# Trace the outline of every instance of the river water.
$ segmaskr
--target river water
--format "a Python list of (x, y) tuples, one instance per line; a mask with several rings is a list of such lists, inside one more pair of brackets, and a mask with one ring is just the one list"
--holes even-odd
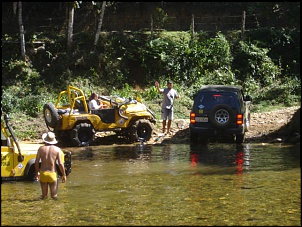
[(43, 200), (39, 199), (41, 192), (39, 182), (2, 182), (1, 187), (1, 225), (65, 226), (118, 225), (144, 226), (149, 225), (196, 225), (203, 226), (207, 225), (226, 226), (235, 225), (264, 226), (268, 225), (277, 226), (301, 226), (301, 183), (300, 150), (299, 145), (263, 144), (247, 144), (239, 145), (219, 143), (205, 145), (195, 144), (183, 144), (149, 145), (144, 144), (126, 145), (94, 146), (78, 148), (69, 148), (73, 153), (72, 173), (67, 177), (67, 182), (59, 184), (58, 200), (47, 199)]

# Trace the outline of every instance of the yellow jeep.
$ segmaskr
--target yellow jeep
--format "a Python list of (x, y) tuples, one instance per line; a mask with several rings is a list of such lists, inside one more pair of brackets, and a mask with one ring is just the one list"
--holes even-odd
[(127, 97), (127, 99), (115, 96), (99, 96), (98, 98), (106, 104), (107, 108), (95, 110), (89, 110), (88, 101), (83, 91), (76, 87), (69, 85), (67, 90), (61, 91), (58, 96), (55, 105), (50, 102), (46, 103), (43, 108), (43, 114), (47, 128), (55, 133), (57, 138), (61, 141), (77, 147), (84, 146), (88, 146), (94, 141), (96, 132), (115, 132), (117, 135), (125, 137), (129, 142), (144, 141), (150, 140), (154, 129), (154, 125), (156, 122), (156, 118), (152, 111), (139, 101)]
[[(37, 151), (40, 146), (37, 144), (28, 144), (28, 147), (24, 144), (20, 145), (9, 123), (9, 118), (8, 114), (4, 114), (3, 118), (1, 114), (1, 138), (2, 142), (1, 149), (1, 180), (4, 181), (22, 180), (26, 180), (35, 181), (35, 169), (34, 167)], [(71, 171), (71, 152), (63, 150), (61, 157), (64, 163), (66, 175), (68, 175)], [(59, 175), (62, 176), (62, 175), (57, 164), (57, 170)]]

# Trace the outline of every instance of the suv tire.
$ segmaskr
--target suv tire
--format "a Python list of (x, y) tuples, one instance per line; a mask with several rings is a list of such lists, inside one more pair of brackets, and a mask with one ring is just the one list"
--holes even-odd
[(236, 144), (242, 144), (243, 143), (245, 138), (245, 134), (237, 134), (236, 137)]
[(90, 143), (93, 142), (95, 133), (95, 131), (91, 124), (85, 123), (81, 123), (77, 125), (76, 125), (72, 131), (70, 136), (71, 138), (71, 143), (75, 146), (79, 146), (77, 147), (84, 146), (89, 146)]
[(43, 111), (44, 117), (47, 127), (55, 128), (58, 124), (60, 119), (60, 117), (58, 113), (56, 108), (55, 107), (52, 103), (46, 103), (43, 107)]
[(215, 126), (219, 128), (226, 128), (233, 120), (235, 116), (235, 114), (233, 110), (230, 106), (224, 104), (220, 104), (215, 106), (214, 106), (212, 110), (210, 111), (209, 118), (210, 122)]
[(198, 142), (199, 138), (199, 134), (197, 133), (190, 132), (190, 142), (194, 143), (197, 142)]

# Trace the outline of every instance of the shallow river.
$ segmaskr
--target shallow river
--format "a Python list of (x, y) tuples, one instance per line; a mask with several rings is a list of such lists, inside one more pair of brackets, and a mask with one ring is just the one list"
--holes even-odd
[(249, 144), (238, 145), (217, 143), (205, 145), (176, 144), (162, 145), (139, 145), (93, 146), (73, 149), (73, 167), (72, 172), (67, 178), (67, 182), (59, 184), (58, 200), (47, 199), (43, 200), (38, 199), (41, 193), (39, 182), (2, 182), (1, 187), (1, 225), (36, 225), (61, 226), (124, 225), (140, 226), (145, 225), (201, 225), (221, 225), (225, 226), (236, 225), (263, 226), (267, 225), (278, 226), (286, 225), (301, 226), (301, 184), (300, 147), (296, 146)]

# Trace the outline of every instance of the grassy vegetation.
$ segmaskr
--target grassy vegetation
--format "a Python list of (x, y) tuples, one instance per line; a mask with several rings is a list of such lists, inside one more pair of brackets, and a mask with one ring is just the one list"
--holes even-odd
[[(10, 48), (4, 47), (2, 51), (2, 111), (11, 115), (17, 136), (22, 140), (26, 138), (40, 138), (41, 132), (47, 130), (43, 120), (42, 113), (43, 105), (47, 102), (55, 103), (57, 95), (69, 85), (81, 88), (88, 97), (92, 91), (104, 95), (117, 95), (123, 97), (139, 97), (155, 114), (160, 119), (160, 103), (162, 98), (155, 88), (154, 84), (155, 80), (159, 81), (161, 87), (166, 86), (166, 81), (171, 78), (174, 82), (174, 88), (179, 92), (181, 99), (175, 101), (175, 118), (187, 119), (193, 102), (193, 95), (202, 85), (215, 84), (240, 85), (253, 99), (252, 112), (262, 112), (284, 107), (300, 105), (301, 99), (301, 89), (300, 72), (296, 66), (300, 60), (297, 53), (291, 55), (287, 53), (289, 46), (298, 45), (296, 35), (293, 31), (283, 30), (279, 37), (274, 37), (273, 41), (261, 41), (261, 36), (256, 36), (256, 32), (250, 31), (248, 35), (254, 40), (242, 41), (239, 33), (235, 31), (227, 36), (220, 33), (211, 36), (201, 31), (192, 39), (190, 32), (160, 32), (153, 34), (153, 40), (148, 33), (128, 33), (102, 34), (98, 48), (93, 51), (91, 45), (93, 37), (86, 34), (78, 34), (75, 38), (72, 53), (67, 53), (65, 47), (66, 40), (59, 35), (55, 36), (39, 37), (44, 40), (52, 39), (46, 46), (44, 50), (28, 56), (28, 61), (19, 60), (19, 48)], [(285, 35), (290, 36), (292, 40), (282, 47), (278, 46)]]

